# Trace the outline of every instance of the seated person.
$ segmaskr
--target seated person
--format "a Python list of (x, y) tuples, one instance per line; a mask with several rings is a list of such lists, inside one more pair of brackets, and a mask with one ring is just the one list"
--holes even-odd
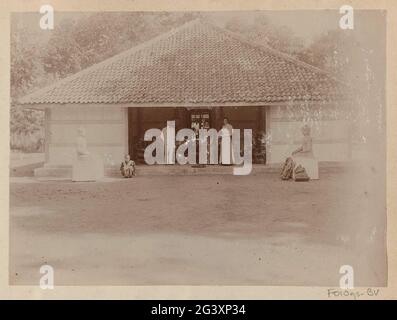
[(318, 163), (314, 156), (312, 142), (310, 126), (306, 125), (302, 127), (303, 140), (301, 147), (292, 152), (292, 157), (294, 164), (293, 179), (294, 177), (295, 169), (299, 166), (303, 167), (311, 180), (318, 179), (319, 177)]
[(132, 176), (135, 176), (135, 162), (131, 160), (129, 155), (127, 154), (125, 157), (124, 161), (121, 164), (120, 170), (123, 177), (128, 178), (132, 178)]

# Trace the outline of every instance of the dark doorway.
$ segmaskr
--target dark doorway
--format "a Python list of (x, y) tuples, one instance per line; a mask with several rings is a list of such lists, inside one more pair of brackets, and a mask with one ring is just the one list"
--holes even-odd
[(189, 128), (191, 128), (196, 131), (203, 128), (205, 129), (209, 129), (212, 127), (211, 118), (211, 114), (209, 109), (192, 109), (194, 110), (189, 110), (189, 117), (188, 122)]

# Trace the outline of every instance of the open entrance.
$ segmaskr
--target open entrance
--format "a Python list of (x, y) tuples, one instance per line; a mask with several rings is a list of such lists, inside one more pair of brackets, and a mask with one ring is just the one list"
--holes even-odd
[[(253, 162), (264, 164), (266, 161), (266, 152), (264, 135), (266, 130), (266, 107), (262, 106), (240, 106), (238, 107), (217, 107), (203, 108), (169, 107), (132, 107), (128, 109), (128, 140), (129, 152), (132, 158), (138, 163), (144, 163), (144, 149), (151, 142), (144, 142), (144, 135), (145, 131), (151, 128), (163, 129), (168, 121), (174, 120), (176, 124), (176, 131), (185, 128), (190, 128), (196, 130), (203, 128), (208, 129), (213, 128), (219, 131), (222, 127), (224, 117), (228, 118), (230, 123), (234, 129), (240, 129), (242, 139), (244, 129), (251, 129), (253, 134)], [(239, 144), (243, 147), (243, 141)]]
[(195, 109), (189, 111), (189, 127), (198, 132), (199, 129), (210, 129), (212, 126), (210, 112), (210, 110)]

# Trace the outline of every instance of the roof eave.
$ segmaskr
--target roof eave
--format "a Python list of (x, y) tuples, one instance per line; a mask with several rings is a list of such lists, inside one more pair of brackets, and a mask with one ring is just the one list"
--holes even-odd
[(19, 104), (20, 107), (26, 109), (37, 109), (42, 110), (47, 108), (62, 107), (82, 107), (86, 108), (107, 107), (114, 107), (127, 108), (131, 107), (140, 108), (168, 107), (173, 108), (177, 107), (192, 108), (201, 108), (224, 107), (237, 107), (260, 106), (290, 106), (306, 104), (311, 104), (343, 102), (347, 102), (352, 99), (342, 97), (337, 99), (297, 99), (273, 101), (272, 102), (266, 101), (258, 101), (252, 102), (248, 101), (234, 102), (221, 102), (223, 103), (213, 102), (209, 103), (203, 102), (199, 102), (191, 103), (193, 102), (181, 103), (105, 103), (31, 103)]

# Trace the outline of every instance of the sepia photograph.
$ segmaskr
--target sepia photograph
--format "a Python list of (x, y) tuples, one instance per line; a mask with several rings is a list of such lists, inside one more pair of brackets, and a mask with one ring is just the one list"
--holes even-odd
[(337, 10), (307, 10), (78, 12), (56, 11), (49, 4), (36, 12), (13, 12), (10, 16), (10, 55), (9, 286), (148, 286), (162, 285), (305, 286), (337, 288), (328, 295), (338, 296), (339, 290), (357, 287), (388, 287), (386, 194), (386, 10), (354, 10), (349, 5)]

